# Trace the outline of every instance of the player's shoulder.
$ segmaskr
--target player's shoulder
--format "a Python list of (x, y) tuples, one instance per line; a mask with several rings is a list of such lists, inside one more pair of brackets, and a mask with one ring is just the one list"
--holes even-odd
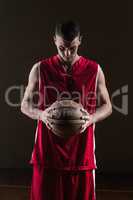
[(37, 61), (33, 64), (32, 69), (38, 69), (38, 68), (40, 65), (41, 61), (39, 61), (41, 60)]
[(100, 66), (99, 62), (96, 60), (92, 58), (86, 56), (82, 56), (82, 61), (84, 65), (86, 65), (90, 70), (90, 68), (93, 69), (98, 70)]
[(96, 60), (88, 57), (84, 57), (86, 64), (87, 62), (87, 67), (97, 74), (97, 78), (99, 79), (101, 77), (105, 78), (104, 77), (104, 72), (103, 68), (100, 63)]
[(36, 61), (38, 62), (35, 62), (32, 66), (30, 70), (29, 77), (37, 77), (38, 75), (40, 65), (40, 61)]
[(55, 60), (57, 56), (55, 55), (51, 55), (53, 56), (45, 57), (41, 58), (39, 61), (40, 64), (44, 65), (47, 64), (45, 65), (49, 64)]
[(83, 60), (89, 64), (92, 65), (93, 64), (97, 64), (98, 66), (98, 62), (94, 59), (87, 56), (82, 56)]
[(49, 64), (53, 58), (55, 56), (50, 56), (52, 57), (44, 57), (46, 58), (43, 57), (38, 59), (37, 58), (35, 62), (34, 60), (34, 63), (31, 68), (31, 71), (34, 72), (40, 71), (41, 68), (45, 68), (43, 67), (49, 65)]

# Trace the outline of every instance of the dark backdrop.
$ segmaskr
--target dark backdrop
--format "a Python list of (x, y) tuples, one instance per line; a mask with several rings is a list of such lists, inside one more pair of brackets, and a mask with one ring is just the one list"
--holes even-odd
[[(119, 92), (123, 86), (126, 86), (125, 96), (126, 102), (128, 94), (127, 88), (129, 76), (128, 52), (127, 42), (128, 36), (128, 3), (125, 1), (88, 1), (84, 2), (54, 1), (18, 1), (0, 0), (0, 63), (1, 67), (0, 88), (1, 121), (0, 130), (0, 168), (29, 168), (29, 162), (33, 148), (35, 132), (36, 122), (25, 116), (20, 111), (20, 94), (19, 87), (26, 86), (29, 72), (33, 64), (37, 61), (42, 58), (48, 57), (56, 53), (56, 49), (53, 43), (53, 30), (56, 20), (64, 18), (70, 18), (78, 20), (81, 26), (83, 37), (83, 43), (80, 52), (84, 55), (97, 61), (101, 66), (105, 74), (107, 86), (111, 97), (115, 91)], [(132, 143), (133, 137), (131, 133), (131, 128), (128, 123), (128, 114), (124, 114), (117, 110), (113, 106), (113, 114), (107, 119), (96, 124), (96, 150), (98, 170), (102, 172), (133, 172), (133, 158)], [(17, 87), (9, 93), (10, 101), (18, 103), (17, 107), (10, 106), (5, 99), (8, 92), (11, 87)], [(122, 105), (122, 95), (117, 95), (113, 102), (119, 109)]]

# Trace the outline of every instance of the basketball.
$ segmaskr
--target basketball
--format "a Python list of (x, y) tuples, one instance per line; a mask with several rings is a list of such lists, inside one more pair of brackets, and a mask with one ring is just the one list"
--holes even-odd
[(48, 114), (48, 118), (47, 118), (52, 131), (55, 135), (62, 137), (69, 137), (76, 134), (79, 134), (79, 131), (84, 123), (86, 122), (86, 119), (82, 119), (82, 117), (87, 115), (87, 113), (83, 110), (83, 106), (80, 104), (72, 100), (61, 100), (53, 103), (50, 107), (52, 109), (50, 109)]

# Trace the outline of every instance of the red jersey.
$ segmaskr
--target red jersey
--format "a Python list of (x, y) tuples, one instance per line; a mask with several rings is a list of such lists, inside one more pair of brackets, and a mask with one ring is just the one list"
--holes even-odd
[[(69, 97), (77, 102), (82, 103), (83, 107), (91, 114), (95, 112), (96, 108), (96, 93), (97, 85), (98, 67), (98, 63), (82, 56), (72, 65), (71, 73), (67, 73), (63, 67), (63, 64), (58, 55), (55, 55), (51, 57), (40, 61), (39, 72), (39, 83), (40, 105), (40, 109), (44, 110), (45, 108), (50, 106), (54, 102), (58, 99), (62, 99), (64, 97), (68, 99), (68, 94)], [(95, 124), (90, 125), (84, 132), (74, 135), (69, 138), (65, 139), (58, 136), (53, 133), (46, 126), (41, 120), (38, 120), (35, 138), (35, 141), (31, 159), (30, 162), (32, 164), (40, 164), (44, 166), (44, 168), (50, 169), (67, 170), (88, 170), (96, 168), (95, 155), (95, 138), (94, 134), (95, 128)]]

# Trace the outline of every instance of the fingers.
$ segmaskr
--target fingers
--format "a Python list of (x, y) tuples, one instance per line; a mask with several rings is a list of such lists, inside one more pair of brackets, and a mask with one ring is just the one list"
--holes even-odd
[(80, 129), (80, 133), (84, 132), (84, 131), (86, 128), (87, 123), (86, 125), (86, 123), (82, 125)]
[(49, 130), (52, 130), (52, 128), (51, 124), (48, 119), (49, 113), (49, 111), (52, 109), (49, 107), (45, 109), (42, 114), (41, 119), (45, 125), (46, 125)]
[(42, 114), (42, 117), (43, 121), (46, 121), (48, 116), (49, 116), (49, 112), (51, 109), (52, 108), (48, 108), (44, 110)]
[(52, 130), (52, 129), (49, 123), (46, 123), (47, 128), (50, 130)]
[(84, 120), (90, 120), (90, 116), (82, 116), (81, 119)]
[(87, 120), (85, 124), (81, 126), (80, 133), (83, 133), (86, 129), (89, 125), (90, 127), (91, 122)]
[(87, 110), (83, 108), (79, 109), (88, 116), (89, 116), (89, 114)]
[(49, 111), (53, 109), (50, 107), (46, 108), (44, 111), (47, 113), (51, 112)]
[(47, 129), (51, 129), (51, 127), (49, 121), (47, 119), (48, 113), (44, 111), (41, 117), (41, 121), (42, 120), (44, 124), (47, 124), (45, 125), (49, 128)]
[(82, 126), (80, 132), (81, 133), (83, 133), (85, 131), (86, 127), (87, 126)]
[(52, 126), (51, 125), (48, 121), (47, 119), (45, 122), (45, 123), (48, 129), (51, 130), (52, 130)]

